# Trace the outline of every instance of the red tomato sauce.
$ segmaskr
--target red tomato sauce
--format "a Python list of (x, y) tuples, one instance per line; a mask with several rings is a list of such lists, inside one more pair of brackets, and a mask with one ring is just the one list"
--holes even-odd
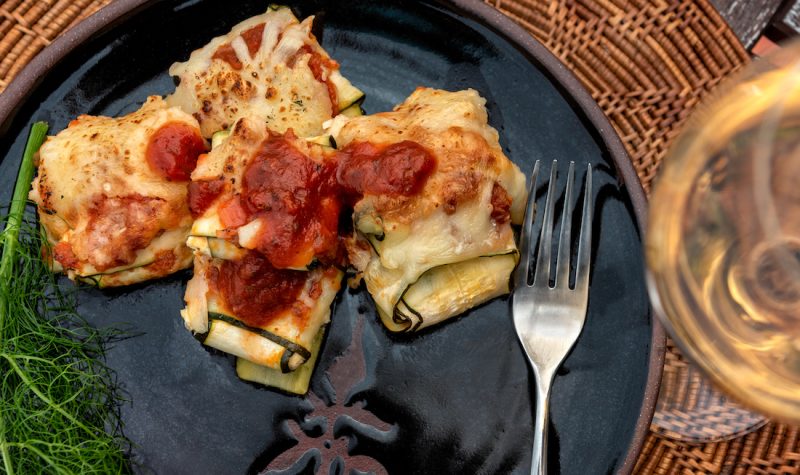
[(386, 146), (375, 145), (368, 142), (351, 143), (341, 151), (337, 173), (337, 181), (347, 195), (359, 197), (366, 194), (397, 196), (412, 196), (420, 191), (435, 168), (436, 162), (433, 156), (418, 143), (407, 140)]
[(338, 95), (335, 86), (325, 75), (323, 70), (327, 69), (329, 73), (339, 69), (339, 64), (335, 61), (329, 58), (325, 58), (320, 54), (312, 49), (310, 45), (303, 45), (287, 63), (292, 68), (299, 57), (307, 54), (311, 56), (308, 61), (308, 65), (314, 76), (317, 81), (322, 83), (326, 86), (330, 100), (332, 109), (331, 115), (336, 116), (340, 112), (338, 106)]
[(146, 150), (146, 158), (151, 168), (169, 180), (174, 181), (188, 181), (200, 155), (206, 151), (206, 144), (197, 129), (181, 122), (168, 122), (160, 127), (151, 137)]
[(236, 53), (234, 49), (229, 42), (218, 47), (212, 56), (212, 59), (218, 59), (228, 63), (234, 70), (241, 70), (243, 66)]
[[(218, 212), (222, 223), (227, 229), (232, 231), (248, 222), (248, 214), (243, 205), (240, 196), (234, 196), (220, 205)], [(232, 233), (231, 236), (219, 236), (225, 238), (229, 238), (236, 233)]]
[(259, 24), (259, 25), (252, 27), (241, 34), (244, 41), (248, 48), (251, 57), (253, 57), (259, 49), (261, 45), (265, 24)]
[(253, 327), (263, 328), (282, 312), (291, 307), (297, 300), (305, 284), (308, 272), (274, 268), (267, 259), (253, 252), (248, 252), (243, 259), (235, 261), (222, 261), (216, 276), (212, 276), (228, 307), (238, 319)]
[(192, 217), (196, 219), (202, 215), (219, 195), (223, 192), (225, 183), (223, 179), (219, 178), (217, 179), (192, 181), (188, 187), (188, 204)]
[(310, 262), (315, 256), (326, 262), (335, 261), (338, 253), (338, 222), (341, 206), (334, 189), (329, 186), (332, 163), (328, 165), (319, 164), (295, 148), (290, 142), (292, 136), (271, 135), (247, 165), (242, 178), (242, 193), (220, 205), (219, 214), (223, 225), (227, 228), (236, 228), (257, 219), (265, 223), (260, 232), (256, 249), (270, 260), (273, 265), (278, 268), (301, 267)]

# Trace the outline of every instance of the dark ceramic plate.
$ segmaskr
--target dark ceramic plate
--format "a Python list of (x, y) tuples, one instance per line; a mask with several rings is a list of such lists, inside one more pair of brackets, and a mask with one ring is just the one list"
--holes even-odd
[[(515, 336), (507, 298), (499, 298), (455, 320), (418, 335), (395, 337), (382, 328), (366, 290), (343, 291), (336, 301), (330, 329), (308, 398), (294, 397), (238, 381), (231, 358), (206, 350), (184, 329), (179, 314), (187, 272), (156, 282), (113, 291), (85, 290), (80, 293), (81, 311), (96, 325), (128, 324), (142, 335), (116, 344), (107, 357), (132, 402), (122, 408), (126, 434), (137, 444), (133, 456), (139, 471), (166, 474), (239, 474), (286, 468), (287, 472), (354, 473), (369, 472), (451, 474), (492, 473), (528, 473), (533, 428), (531, 376)], [(574, 160), (582, 171), (588, 161), (594, 165), (596, 202), (594, 253), (587, 323), (579, 341), (557, 375), (553, 390), (549, 454), (552, 473), (593, 474), (631, 471), (650, 419), (663, 353), (663, 334), (653, 321), (644, 286), (641, 238), (644, 197), (620, 142), (598, 108), (563, 66), (521, 29), (489, 7), (477, 2), (308, 1), (290, 2), (300, 17), (317, 14), (316, 33), (329, 53), (341, 63), (344, 74), (368, 94), (364, 107), (369, 113), (390, 109), (420, 84), (452, 90), (473, 87), (487, 99), (491, 125), (499, 130), (504, 151), (527, 173), (535, 160)], [(80, 113), (118, 115), (135, 110), (149, 94), (168, 94), (174, 85), (166, 72), (170, 65), (245, 18), (265, 11), (266, 1), (166, 1), (119, 0), (47, 48), (1, 97), (0, 198), (9, 199), (28, 125), (35, 120), (47, 120), (55, 133)]]

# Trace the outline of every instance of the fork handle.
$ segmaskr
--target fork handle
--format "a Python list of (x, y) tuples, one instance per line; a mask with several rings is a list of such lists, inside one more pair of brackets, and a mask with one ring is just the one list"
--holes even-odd
[(534, 435), (532, 459), (531, 475), (545, 475), (547, 471), (547, 437), (549, 422), (549, 401), (554, 372), (547, 374), (536, 374), (536, 409), (534, 427)]

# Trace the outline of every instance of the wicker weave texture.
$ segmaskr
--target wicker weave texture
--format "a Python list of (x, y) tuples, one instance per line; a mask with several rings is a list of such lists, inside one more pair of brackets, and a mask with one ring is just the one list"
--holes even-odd
[(635, 469), (635, 473), (651, 473), (667, 475), (706, 474), (722, 474), (743, 475), (747, 474), (766, 475), (787, 475), (800, 473), (800, 428), (776, 423), (769, 423), (761, 429), (746, 436), (724, 442), (695, 445), (688, 445), (657, 437), (648, 437)]
[[(693, 108), (715, 85), (746, 63), (748, 56), (730, 29), (706, 0), (561, 0), (552, 2), (544, 0), (485, 0), (521, 24), (560, 58), (581, 80), (608, 116), (621, 137), (647, 191), (667, 150)], [(680, 474), (800, 474), (800, 428), (770, 422), (757, 432), (727, 442), (692, 445), (682, 444), (650, 434), (635, 469), (635, 473)], [(38, 52), (58, 35), (112, 0), (0, 0), (0, 91)], [(667, 358), (665, 375), (672, 374), (670, 370), (686, 363), (673, 348)], [(666, 376), (663, 384), (686, 386), (687, 398), (692, 397), (690, 384)]]
[(4, 0), (0, 6), (0, 91), (4, 90), (8, 83), (38, 52), (52, 41), (57, 35), (111, 1), (110, 0)]
[(572, 69), (604, 110), (621, 136), (647, 192), (667, 149), (691, 111), (703, 96), (726, 76), (747, 62), (747, 54), (725, 22), (706, 1), (626, 0), (572, 0), (553, 2), (530, 0), (492, 0), (488, 2), (518, 21)]

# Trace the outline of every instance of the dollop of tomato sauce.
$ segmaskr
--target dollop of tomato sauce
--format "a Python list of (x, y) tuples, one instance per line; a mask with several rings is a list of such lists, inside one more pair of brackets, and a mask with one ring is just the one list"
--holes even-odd
[(225, 183), (223, 179), (219, 178), (217, 179), (192, 181), (188, 187), (188, 204), (192, 217), (196, 219), (201, 216), (221, 193), (224, 189)]
[(329, 186), (333, 164), (320, 164), (303, 154), (290, 143), (294, 136), (289, 132), (286, 136), (270, 135), (261, 145), (258, 151), (245, 168), (242, 179), (242, 193), (231, 198), (220, 206), (219, 213), (223, 225), (227, 228), (235, 228), (259, 218), (265, 225), (261, 228), (256, 249), (270, 260), (276, 268), (303, 267), (315, 257), (327, 262), (335, 260), (338, 253), (338, 223), (341, 206), (335, 189)]
[(301, 57), (308, 54), (310, 57), (308, 61), (308, 65), (314, 76), (317, 81), (322, 83), (326, 86), (330, 100), (332, 109), (331, 115), (335, 116), (339, 114), (338, 99), (338, 94), (335, 86), (329, 79), (324, 70), (327, 69), (329, 73), (339, 69), (339, 64), (332, 59), (323, 57), (319, 52), (313, 50), (310, 45), (304, 45), (291, 57), (287, 63), (289, 67), (293, 67), (297, 60)]
[(436, 165), (435, 158), (422, 146), (415, 142), (406, 140), (386, 146), (377, 145), (367, 142), (358, 142), (350, 144), (341, 151), (337, 171), (337, 181), (347, 195), (359, 197), (366, 194), (397, 196), (411, 196), (420, 192)]
[(235, 316), (246, 324), (255, 327), (262, 328), (269, 324), (274, 318), (286, 309), (292, 307), (297, 300), (305, 284), (308, 272), (283, 269), (277, 269), (270, 264), (269, 260), (253, 252), (249, 252), (242, 259), (234, 261), (223, 260), (216, 273), (212, 278), (226, 303)]
[(151, 168), (169, 180), (174, 181), (188, 181), (200, 155), (206, 151), (206, 145), (198, 129), (181, 122), (168, 122), (160, 127), (150, 138), (146, 151), (146, 159)]

